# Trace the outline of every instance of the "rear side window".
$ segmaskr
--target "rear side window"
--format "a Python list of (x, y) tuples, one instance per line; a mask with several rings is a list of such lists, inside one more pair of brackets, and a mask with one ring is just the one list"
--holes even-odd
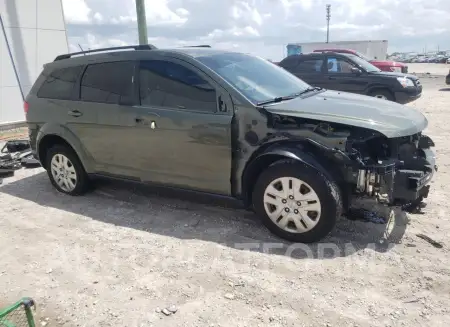
[(89, 65), (82, 77), (80, 89), (80, 97), (81, 101), (115, 104), (119, 104), (120, 99), (126, 97), (131, 98), (133, 94), (133, 84), (134, 62), (130, 61), (125, 61), (121, 62), (112, 62)]
[(38, 98), (45, 98), (63, 100), (70, 100), (72, 97), (72, 92), (76, 82), (82, 70), (83, 66), (76, 66), (74, 67), (69, 67), (61, 69), (57, 69), (51, 72), (47, 77), (40, 88), (37, 94)]
[(320, 73), (322, 68), (323, 60), (321, 59), (308, 59), (300, 62), (298, 66), (297, 66), (295, 70), (299, 72), (312, 73)]
[(215, 88), (194, 71), (176, 63), (160, 60), (149, 60), (140, 62), (140, 99), (142, 105), (163, 107), (196, 111), (215, 112), (217, 107)]
[(291, 55), (282, 60), (279, 64), (279, 65), (287, 70), (291, 70), (295, 68), (298, 65), (299, 61), (299, 56), (295, 55)]

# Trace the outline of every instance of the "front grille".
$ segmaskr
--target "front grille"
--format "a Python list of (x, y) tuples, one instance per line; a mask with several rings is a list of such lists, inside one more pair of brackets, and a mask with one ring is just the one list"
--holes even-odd
[(401, 69), (401, 72), (404, 73), (408, 73), (408, 67), (407, 66), (403, 66)]

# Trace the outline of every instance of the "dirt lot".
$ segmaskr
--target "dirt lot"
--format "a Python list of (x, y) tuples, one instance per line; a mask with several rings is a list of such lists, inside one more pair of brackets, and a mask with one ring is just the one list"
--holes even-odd
[[(437, 144), (439, 171), (423, 214), (408, 215), (396, 212), (388, 226), (377, 224), (340, 220), (336, 229), (324, 242), (313, 246), (289, 245), (271, 236), (251, 214), (232, 207), (209, 204), (203, 198), (192, 201), (179, 200), (165, 193), (157, 195), (154, 190), (120, 183), (102, 182), (94, 192), (84, 197), (63, 196), (54, 190), (42, 169), (19, 170), (14, 177), (4, 179), (0, 191), (0, 201), (3, 209), (0, 215), (0, 300), (7, 304), (23, 296), (32, 296), (37, 302), (42, 326), (272, 326), (447, 326), (450, 319), (450, 267), (449, 263), (450, 205), (449, 197), (450, 133), (450, 88), (445, 87), (442, 76), (421, 78), (425, 89), (423, 97), (411, 105), (422, 110), (429, 119), (430, 124), (427, 132)], [(417, 237), (416, 233), (423, 233), (444, 244), (444, 248), (437, 248)], [(169, 317), (158, 311), (174, 304), (178, 311)], [(432, 72), (442, 75), (449, 70), (442, 67), (442, 72)], [(432, 70), (423, 65), (422, 72)]]

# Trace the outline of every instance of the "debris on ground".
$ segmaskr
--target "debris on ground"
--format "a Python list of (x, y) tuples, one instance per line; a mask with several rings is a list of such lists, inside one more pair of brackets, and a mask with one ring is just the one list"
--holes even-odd
[(443, 244), (440, 243), (432, 239), (428, 236), (423, 234), (416, 234), (416, 236), (426, 241), (432, 245), (436, 248), (443, 248)]
[(13, 175), (15, 171), (23, 167), (28, 168), (33, 168), (41, 166), (39, 162), (32, 154), (30, 144), (28, 140), (8, 140), (5, 144), (1, 150), (0, 161), (0, 177), (9, 177)]
[(347, 214), (347, 218), (351, 220), (358, 220), (366, 222), (371, 222), (377, 224), (384, 224), (388, 221), (387, 220), (386, 218), (381, 216), (377, 213), (363, 208), (350, 208)]

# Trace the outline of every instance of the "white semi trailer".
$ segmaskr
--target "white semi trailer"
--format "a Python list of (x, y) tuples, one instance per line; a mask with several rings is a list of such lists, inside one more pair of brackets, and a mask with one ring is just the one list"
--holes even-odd
[(388, 42), (387, 40), (367, 40), (365, 41), (346, 41), (330, 42), (328, 43), (324, 42), (304, 43), (291, 43), (287, 45), (287, 55), (313, 52), (314, 50), (331, 49), (347, 49), (356, 51), (365, 55), (368, 59), (375, 60), (385, 60), (387, 56)]

